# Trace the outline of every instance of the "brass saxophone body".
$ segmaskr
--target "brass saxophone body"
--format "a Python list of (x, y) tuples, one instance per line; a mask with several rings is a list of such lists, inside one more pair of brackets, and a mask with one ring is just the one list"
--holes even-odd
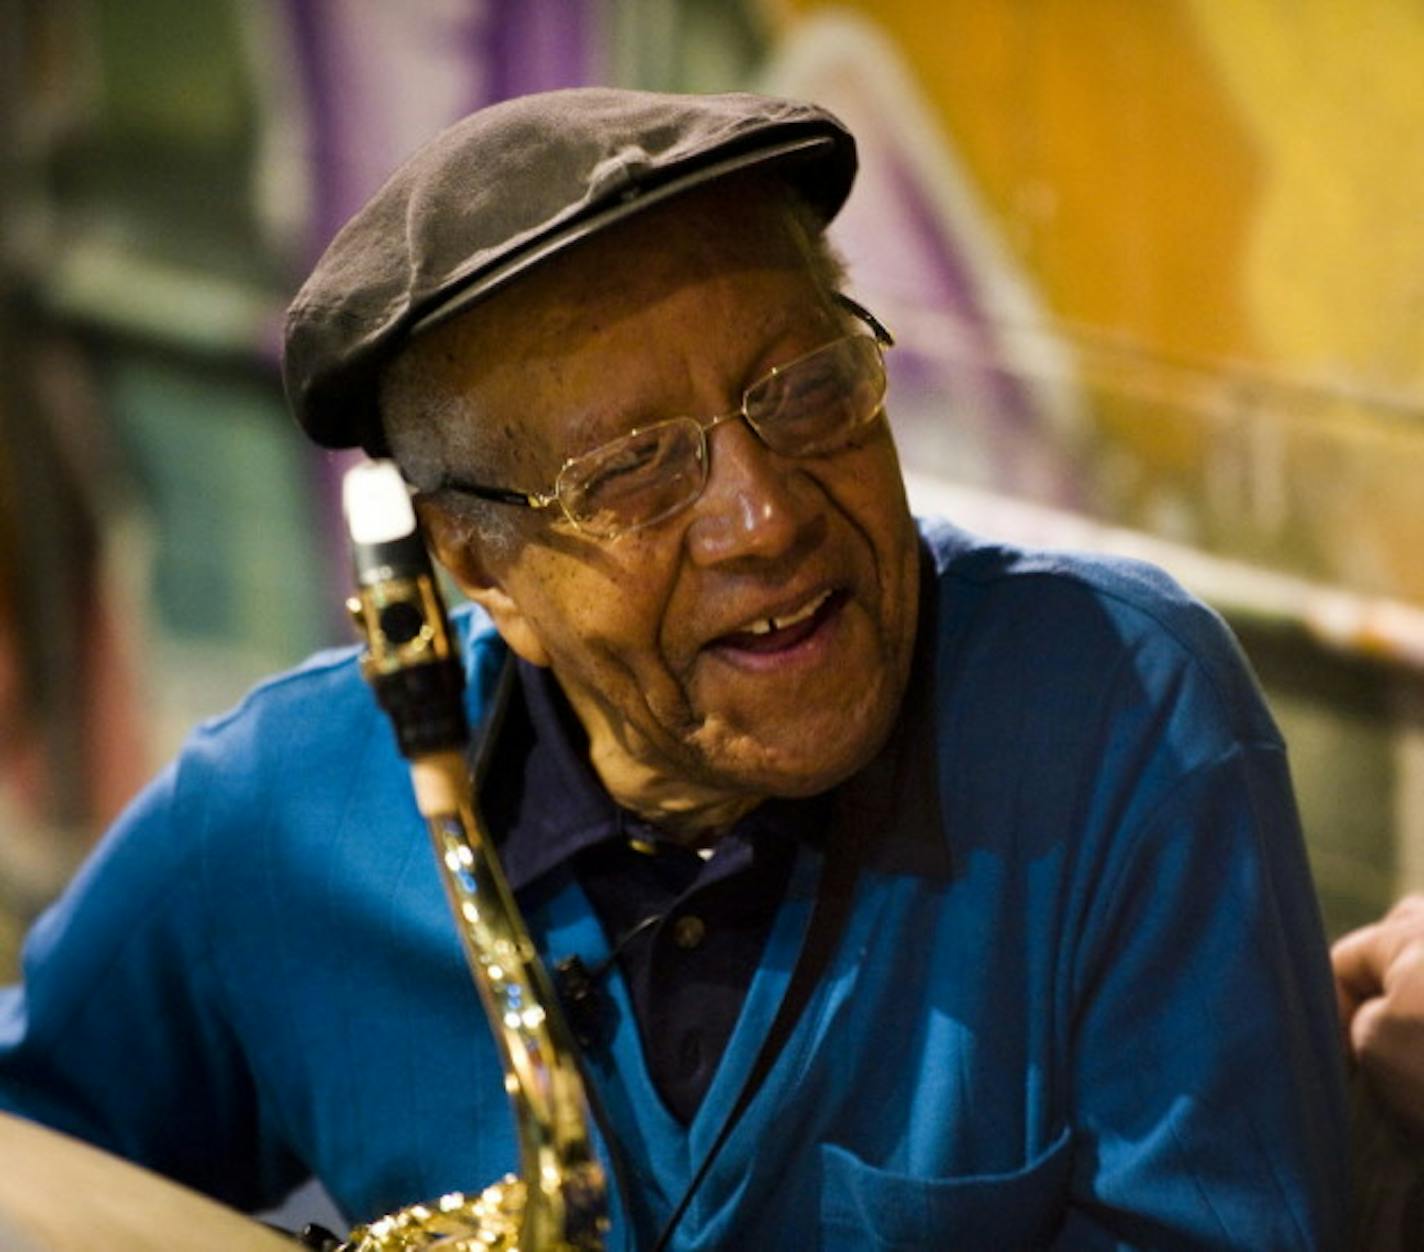
[[(412, 512), (402, 534), (409, 499), (393, 465), (356, 466), (347, 476), (345, 491), (359, 590), (347, 604), (367, 645), (361, 668), (391, 718), (403, 753), (409, 761), (417, 805), (426, 822), (465, 955), (497, 1043), (515, 1118), (520, 1170), (473, 1196), (455, 1193), (397, 1211), (352, 1231), (340, 1252), (379, 1252), (431, 1248), (460, 1252), (592, 1252), (603, 1247), (607, 1206), (605, 1176), (591, 1145), (591, 1118), (573, 1041), (547, 975), (477, 814), (465, 751), (468, 736), (463, 703), (463, 673), (435, 580)], [(377, 523), (362, 523), (362, 490), (377, 498)], [(382, 520), (397, 514), (397, 525)]]

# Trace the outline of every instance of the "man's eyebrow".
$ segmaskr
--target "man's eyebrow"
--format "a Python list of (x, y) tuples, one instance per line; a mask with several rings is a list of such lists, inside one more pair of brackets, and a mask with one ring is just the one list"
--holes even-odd
[(770, 371), (821, 345), (829, 335), (834, 335), (840, 327), (834, 307), (817, 307), (786, 311), (769, 322), (765, 329), (761, 347), (749, 365), (739, 386), (746, 388), (759, 381)]
[(601, 404), (596, 402), (563, 416), (561, 446), (556, 450), (562, 461), (583, 455), (621, 437), (636, 428), (644, 427), (677, 415), (673, 413), (653, 413), (637, 405)]

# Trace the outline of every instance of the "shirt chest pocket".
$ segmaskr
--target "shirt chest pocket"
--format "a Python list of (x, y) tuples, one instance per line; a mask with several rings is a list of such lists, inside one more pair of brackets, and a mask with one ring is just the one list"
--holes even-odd
[(866, 1164), (847, 1150), (832, 1144), (822, 1145), (821, 1248), (828, 1252), (872, 1249), (897, 1252), (952, 1247), (958, 1252), (982, 1249), (997, 1252), (1044, 1247), (1049, 1243), (1062, 1214), (1071, 1163), (1071, 1137), (1066, 1129), (1046, 1148), (1017, 1171), (999, 1174), (925, 1178), (896, 1173)]

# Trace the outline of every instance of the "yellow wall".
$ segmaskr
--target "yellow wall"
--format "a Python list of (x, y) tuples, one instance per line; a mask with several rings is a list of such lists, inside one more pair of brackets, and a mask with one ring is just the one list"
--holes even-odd
[[(1196, 515), (1180, 537), (1368, 592), (1424, 601), (1424, 509), (1418, 501), (1424, 457), (1424, 7), (1401, 0), (1060, 0), (786, 0), (771, 7), (780, 39), (792, 42), (805, 19), (852, 10), (886, 37), (904, 63), (1056, 332), (1082, 353), (1095, 434), (1131, 472), (1099, 483), (1105, 513), (1147, 527), (1189, 498)], [(1110, 368), (1090, 358), (1106, 344), (1118, 355)]]

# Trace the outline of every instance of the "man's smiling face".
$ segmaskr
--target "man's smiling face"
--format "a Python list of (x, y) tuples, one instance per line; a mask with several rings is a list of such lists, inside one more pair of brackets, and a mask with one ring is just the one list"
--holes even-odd
[[(816, 795), (865, 765), (888, 735), (906, 685), (916, 623), (918, 549), (891, 437), (883, 415), (834, 454), (800, 458), (773, 453), (742, 420), (726, 422), (709, 434), (710, 467), (705, 491), (691, 505), (659, 523), (605, 540), (583, 535), (553, 509), (521, 517), (523, 539), (510, 554), (485, 553), (440, 506), (428, 510), (437, 549), (471, 595), (490, 609), (505, 639), (526, 659), (551, 667), (589, 734), (593, 762), (615, 799), (656, 819), (707, 812), (718, 822), (769, 795)], [(564, 461), (657, 420), (688, 415), (704, 419), (736, 409), (749, 383), (854, 329), (808, 266), (807, 245), (780, 204), (767, 196), (732, 199), (726, 191), (695, 194), (648, 213), (558, 259), (448, 329), (441, 347), (475, 418), (512, 433), (496, 482), (533, 491), (545, 491)]]

